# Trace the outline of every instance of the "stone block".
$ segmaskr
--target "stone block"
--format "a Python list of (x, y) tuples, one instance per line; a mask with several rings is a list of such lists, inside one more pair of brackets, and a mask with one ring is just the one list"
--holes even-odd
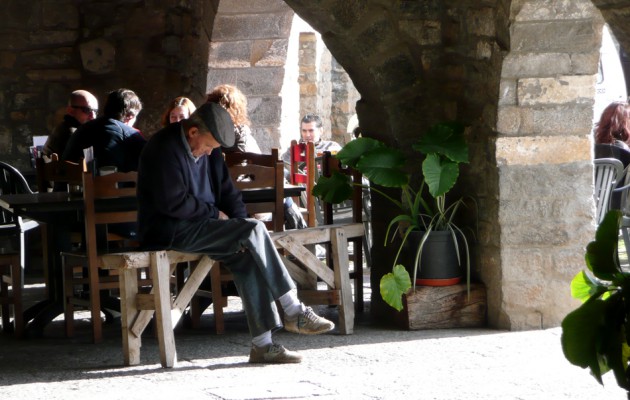
[(494, 37), (496, 33), (494, 21), (495, 21), (495, 12), (494, 8), (485, 7), (487, 8), (473, 9), (467, 11), (465, 20), (467, 25), (467, 30), (469, 34), (481, 36)]
[(252, 41), (247, 41), (216, 42), (211, 42), (208, 64), (209, 68), (247, 68), (251, 66)]
[[(510, 79), (501, 79), (500, 86), (499, 98), (498, 102), (500, 106), (511, 105), (516, 105), (517, 100), (516, 93), (516, 80)], [(502, 126), (497, 126), (497, 130), (502, 133), (507, 133)], [(512, 122), (509, 118), (507, 121), (504, 120), (504, 122)], [(511, 131), (515, 129), (506, 128)], [(504, 108), (500, 107), (499, 109), (501, 110)]]
[(12, 69), (14, 68), (17, 57), (16, 53), (12, 52), (4, 51), (0, 51), (0, 69)]
[(565, 76), (567, 75), (554, 78), (531, 78), (519, 79), (517, 92), (519, 104), (524, 106), (535, 105), (573, 103), (592, 103), (595, 93), (595, 81), (596, 77), (593, 75), (581, 75)]
[(533, 77), (549, 77), (561, 75), (569, 75), (572, 71), (572, 61), (570, 55), (565, 53), (529, 53), (511, 52), (505, 57), (501, 71), (502, 78), (510, 78), (515, 79)]
[(291, 9), (289, 7), (283, 0), (231, 0), (229, 1), (220, 1), (219, 3), (218, 12), (222, 14), (240, 14), (278, 12), (285, 12)]
[(284, 76), (284, 69), (271, 67), (267, 68), (248, 68), (238, 72), (238, 74), (236, 86), (240, 88), (245, 94), (252, 93), (263, 96), (270, 95), (276, 96), (281, 92)]
[(379, 20), (374, 21), (365, 27), (363, 31), (357, 35), (355, 45), (360, 55), (367, 59), (376, 54), (384, 52), (388, 49), (396, 46), (397, 40), (393, 33), (394, 31), (389, 20), (384, 18)]
[(280, 67), (284, 68), (286, 61), (287, 55), (288, 39), (277, 39), (273, 40), (256, 40), (252, 46), (251, 65), (258, 67)]
[(441, 25), (440, 21), (434, 20), (402, 20), (398, 22), (401, 32), (409, 36), (418, 44), (422, 46), (435, 46), (441, 44)]
[(76, 30), (49, 30), (43, 31), (33, 31), (29, 33), (29, 44), (35, 47), (40, 47), (50, 45), (63, 45), (74, 44), (78, 39), (80, 33)]
[(43, 27), (47, 29), (58, 29), (62, 30), (67, 29), (79, 29), (79, 14), (76, 3), (70, 0), (46, 0), (42, 2), (42, 13), (45, 17), (43, 20)]
[(403, 89), (412, 87), (416, 80), (416, 74), (413, 62), (404, 54), (399, 54), (391, 57), (379, 60), (379, 64), (372, 67), (372, 72), (375, 80), (380, 87), (383, 95), (393, 94)]
[(496, 140), (496, 157), (498, 166), (515, 165), (525, 165), (564, 164), (579, 161), (589, 161), (592, 159), (591, 154), (591, 142), (589, 136), (586, 134), (582, 136), (548, 136), (526, 137), (501, 137)]
[(293, 12), (284, 12), (282, 13), (257, 14), (237, 15), (218, 15), (213, 29), (212, 39), (216, 41), (229, 40), (262, 39), (275, 38), (287, 38), (291, 27)]
[(20, 60), (20, 64), (27, 65), (32, 68), (52, 68), (73, 66), (74, 60), (74, 52), (72, 47), (60, 47), (53, 50), (49, 49), (43, 50), (28, 51), (21, 54)]
[[(239, 69), (227, 69), (209, 68), (207, 75), (207, 84), (205, 92), (209, 92), (217, 85), (225, 83), (230, 84), (237, 85), (238, 73)], [(244, 88), (239, 88), (243, 93), (247, 95)]]
[(41, 69), (37, 70), (33, 70), (27, 71), (27, 75), (28, 79), (36, 81), (77, 81), (81, 79), (81, 71), (74, 69), (50, 69), (44, 70)]
[(601, 32), (597, 32), (592, 20), (565, 21), (520, 23), (514, 25), (512, 33), (512, 51), (525, 52), (540, 52), (544, 53), (551, 52), (587, 52), (599, 47), (601, 40)]
[(115, 69), (115, 65), (116, 49), (110, 42), (104, 39), (97, 39), (80, 44), (80, 53), (83, 66), (87, 71), (98, 74), (102, 74), (110, 72)]
[(576, 135), (585, 134), (585, 128), (592, 125), (593, 112), (591, 104), (566, 104), (564, 105), (554, 105), (542, 107), (532, 107), (504, 106), (499, 107), (497, 126), (497, 131), (503, 134), (512, 136), (517, 135), (563, 135), (567, 134)]
[(278, 97), (248, 97), (248, 112), (251, 120), (262, 126), (278, 125), (280, 120), (282, 107), (282, 99)]
[[(546, 252), (539, 248), (525, 248), (509, 246), (505, 246), (502, 251), (502, 258), (504, 258), (506, 264), (512, 267), (502, 269), (502, 279), (506, 282), (516, 283), (526, 280), (530, 280), (540, 281), (545, 279), (544, 270), (550, 266), (545, 263)], [(527, 266), (527, 274), (526, 272), (516, 266)]]
[(570, 54), (571, 65), (571, 69), (572, 73), (577, 74), (596, 74), (598, 70), (599, 61), (600, 57), (600, 53), (598, 49), (590, 52), (584, 53), (578, 53)]
[(550, 1), (540, 2), (520, 1), (520, 9), (515, 9), (515, 17), (517, 21), (537, 21), (544, 20), (549, 21), (579, 19), (589, 19), (594, 17), (598, 12), (591, 1), (585, 0), (574, 0), (570, 1), (562, 0), (552, 0)]

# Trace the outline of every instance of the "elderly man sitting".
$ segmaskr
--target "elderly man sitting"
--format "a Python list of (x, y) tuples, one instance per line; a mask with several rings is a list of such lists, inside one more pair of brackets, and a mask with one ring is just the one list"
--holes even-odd
[(219, 147), (232, 147), (235, 141), (234, 128), (229, 114), (217, 103), (206, 103), (194, 112), (189, 119), (172, 124), (156, 133), (146, 145), (140, 159), (138, 182), (139, 220), (139, 239), (144, 246), (166, 248), (190, 252), (202, 253), (222, 262), (232, 273), (246, 313), (250, 332), (253, 337), (249, 363), (299, 363), (302, 356), (272, 342), (272, 331), (282, 326), (275, 302), (279, 301), (285, 313), (284, 327), (288, 331), (305, 334), (320, 334), (334, 329), (333, 323), (316, 315), (310, 307), (306, 307), (298, 300), (296, 289), (263, 223), (255, 219), (247, 218), (240, 192), (234, 187)]

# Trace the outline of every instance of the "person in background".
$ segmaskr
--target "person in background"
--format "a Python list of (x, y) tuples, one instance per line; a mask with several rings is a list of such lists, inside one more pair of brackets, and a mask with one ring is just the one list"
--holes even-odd
[(210, 102), (202, 105), (188, 119), (170, 125), (154, 134), (143, 150), (140, 161), (137, 186), (139, 235), (140, 244), (149, 248), (162, 248), (206, 254), (224, 264), (232, 273), (245, 310), (252, 340), (249, 363), (299, 363), (303, 357), (272, 341), (272, 331), (282, 326), (276, 306), (278, 300), (284, 311), (284, 328), (289, 331), (304, 334), (318, 334), (327, 332), (335, 328), (332, 322), (320, 317), (298, 300), (296, 287), (282, 261), (264, 224), (260, 221), (246, 217), (246, 209), (239, 191), (234, 187), (220, 148), (231, 148), (235, 141), (234, 125), (229, 114), (218, 104)]
[(132, 90), (122, 88), (109, 93), (104, 109), (104, 115), (81, 126), (70, 139), (61, 159), (77, 162), (84, 157), (83, 149), (92, 147), (97, 168), (108, 166), (115, 166), (119, 172), (136, 171), (140, 153), (146, 141), (137, 129), (132, 128), (142, 108), (142, 104), (139, 98)]
[[(600, 119), (595, 125), (594, 135), (595, 141), (595, 147), (594, 154), (595, 158), (615, 158), (619, 160), (623, 163), (624, 168), (630, 165), (630, 105), (625, 102), (613, 102), (606, 107), (602, 113)], [(613, 192), (610, 207), (613, 209), (620, 209), (623, 193), (619, 192)], [(620, 181), (617, 186), (623, 186), (626, 182)]]
[(49, 136), (43, 148), (43, 153), (48, 156), (55, 153), (61, 156), (71, 136), (76, 130), (81, 125), (96, 118), (98, 111), (98, 101), (94, 95), (85, 90), (77, 90), (72, 92), (69, 96), (65, 114), (61, 123), (57, 125)]
[(245, 96), (237, 87), (227, 84), (223, 84), (215, 87), (212, 91), (207, 94), (207, 102), (217, 103), (223, 107), (230, 115), (234, 125), (236, 139), (234, 146), (228, 149), (222, 149), (227, 152), (238, 151), (243, 152), (262, 153), (256, 141), (251, 132), (247, 109), (247, 100)]
[[(307, 114), (302, 119), (300, 125), (300, 143), (306, 143), (310, 142), (314, 143), (314, 150), (316, 155), (321, 155), (325, 151), (338, 152), (342, 147), (336, 142), (322, 139), (323, 125), (321, 118), (317, 115), (311, 114)], [(285, 229), (305, 229), (307, 225), (298, 207), (291, 198), (285, 198), (284, 206), (285, 208)], [(289, 148), (281, 157), (285, 167), (284, 173), (286, 181), (290, 181), (291, 167), (291, 149)], [(318, 244), (317, 248), (322, 248)]]
[(169, 103), (168, 107), (162, 116), (161, 121), (162, 126), (165, 127), (171, 123), (178, 122), (189, 117), (196, 109), (196, 107), (192, 101), (188, 97), (179, 96)]
[[(322, 139), (323, 125), (321, 118), (317, 115), (313, 114), (307, 114), (302, 118), (300, 126), (300, 143), (305, 143), (312, 142), (314, 145), (314, 150), (316, 155), (321, 155), (325, 151), (329, 151), (334, 154), (343, 147), (336, 142)], [(286, 169), (290, 168), (291, 158), (291, 153), (289, 148), (282, 156), (282, 159), (285, 165), (285, 177), (289, 177), (290, 171)]]
[(630, 151), (630, 105), (625, 102), (613, 102), (606, 107), (602, 113), (600, 119), (595, 125), (595, 130), (594, 135), (596, 144), (611, 144), (617, 147)]

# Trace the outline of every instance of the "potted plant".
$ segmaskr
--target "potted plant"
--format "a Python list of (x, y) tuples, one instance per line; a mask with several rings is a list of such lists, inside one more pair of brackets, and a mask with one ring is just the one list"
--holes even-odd
[(630, 342), (630, 273), (621, 269), (618, 253), (620, 210), (611, 210), (604, 218), (598, 227), (595, 240), (589, 243), (586, 249), (585, 261), (589, 272), (581, 271), (574, 278), (571, 283), (572, 296), (582, 301), (581, 306), (567, 315), (562, 322), (562, 334), (561, 341), (564, 354), (568, 361), (583, 368), (589, 368), (595, 379), (602, 385), (602, 375), (612, 370), (618, 385), (630, 393), (630, 374), (629, 370)]
[[(371, 191), (382, 196), (393, 204), (401, 212), (390, 221), (386, 234), (386, 244), (393, 240), (398, 232), (402, 239), (394, 260), (392, 272), (382, 277), (380, 287), (382, 298), (391, 306), (400, 311), (403, 307), (402, 296), (411, 286), (412, 281), (407, 270), (398, 262), (402, 249), (414, 233), (421, 233), (415, 256), (415, 262), (411, 268), (414, 283), (422, 267), (422, 257), (431, 234), (440, 231), (447, 232), (454, 244), (456, 260), (461, 264), (460, 249), (464, 252), (466, 265), (466, 283), (470, 283), (470, 260), (468, 243), (460, 228), (452, 220), (464, 202), (464, 197), (448, 202), (447, 195), (455, 184), (459, 175), (459, 165), (468, 161), (468, 147), (464, 138), (464, 127), (459, 123), (449, 122), (434, 125), (412, 148), (421, 154), (408, 161), (402, 152), (386, 145), (380, 141), (368, 138), (358, 138), (345, 145), (336, 155), (340, 162), (359, 171), (374, 184), (384, 187), (401, 189), (401, 200), (388, 195), (374, 186), (370, 186)], [(348, 177), (341, 174), (334, 174), (330, 177), (320, 177), (312, 193), (327, 202), (338, 203), (350, 197), (352, 191), (351, 182)], [(409, 173), (404, 168), (409, 166), (418, 166), (422, 172), (422, 179), (416, 188), (412, 185)]]

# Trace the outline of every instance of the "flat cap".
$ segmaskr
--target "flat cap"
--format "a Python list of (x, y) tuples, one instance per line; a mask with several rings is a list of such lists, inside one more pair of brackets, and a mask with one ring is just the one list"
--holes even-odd
[(206, 103), (196, 109), (197, 110), (192, 114), (198, 116), (200, 120), (204, 123), (206, 128), (214, 137), (222, 147), (229, 148), (234, 146), (235, 140), (234, 126), (230, 114), (222, 107), (216, 103)]

